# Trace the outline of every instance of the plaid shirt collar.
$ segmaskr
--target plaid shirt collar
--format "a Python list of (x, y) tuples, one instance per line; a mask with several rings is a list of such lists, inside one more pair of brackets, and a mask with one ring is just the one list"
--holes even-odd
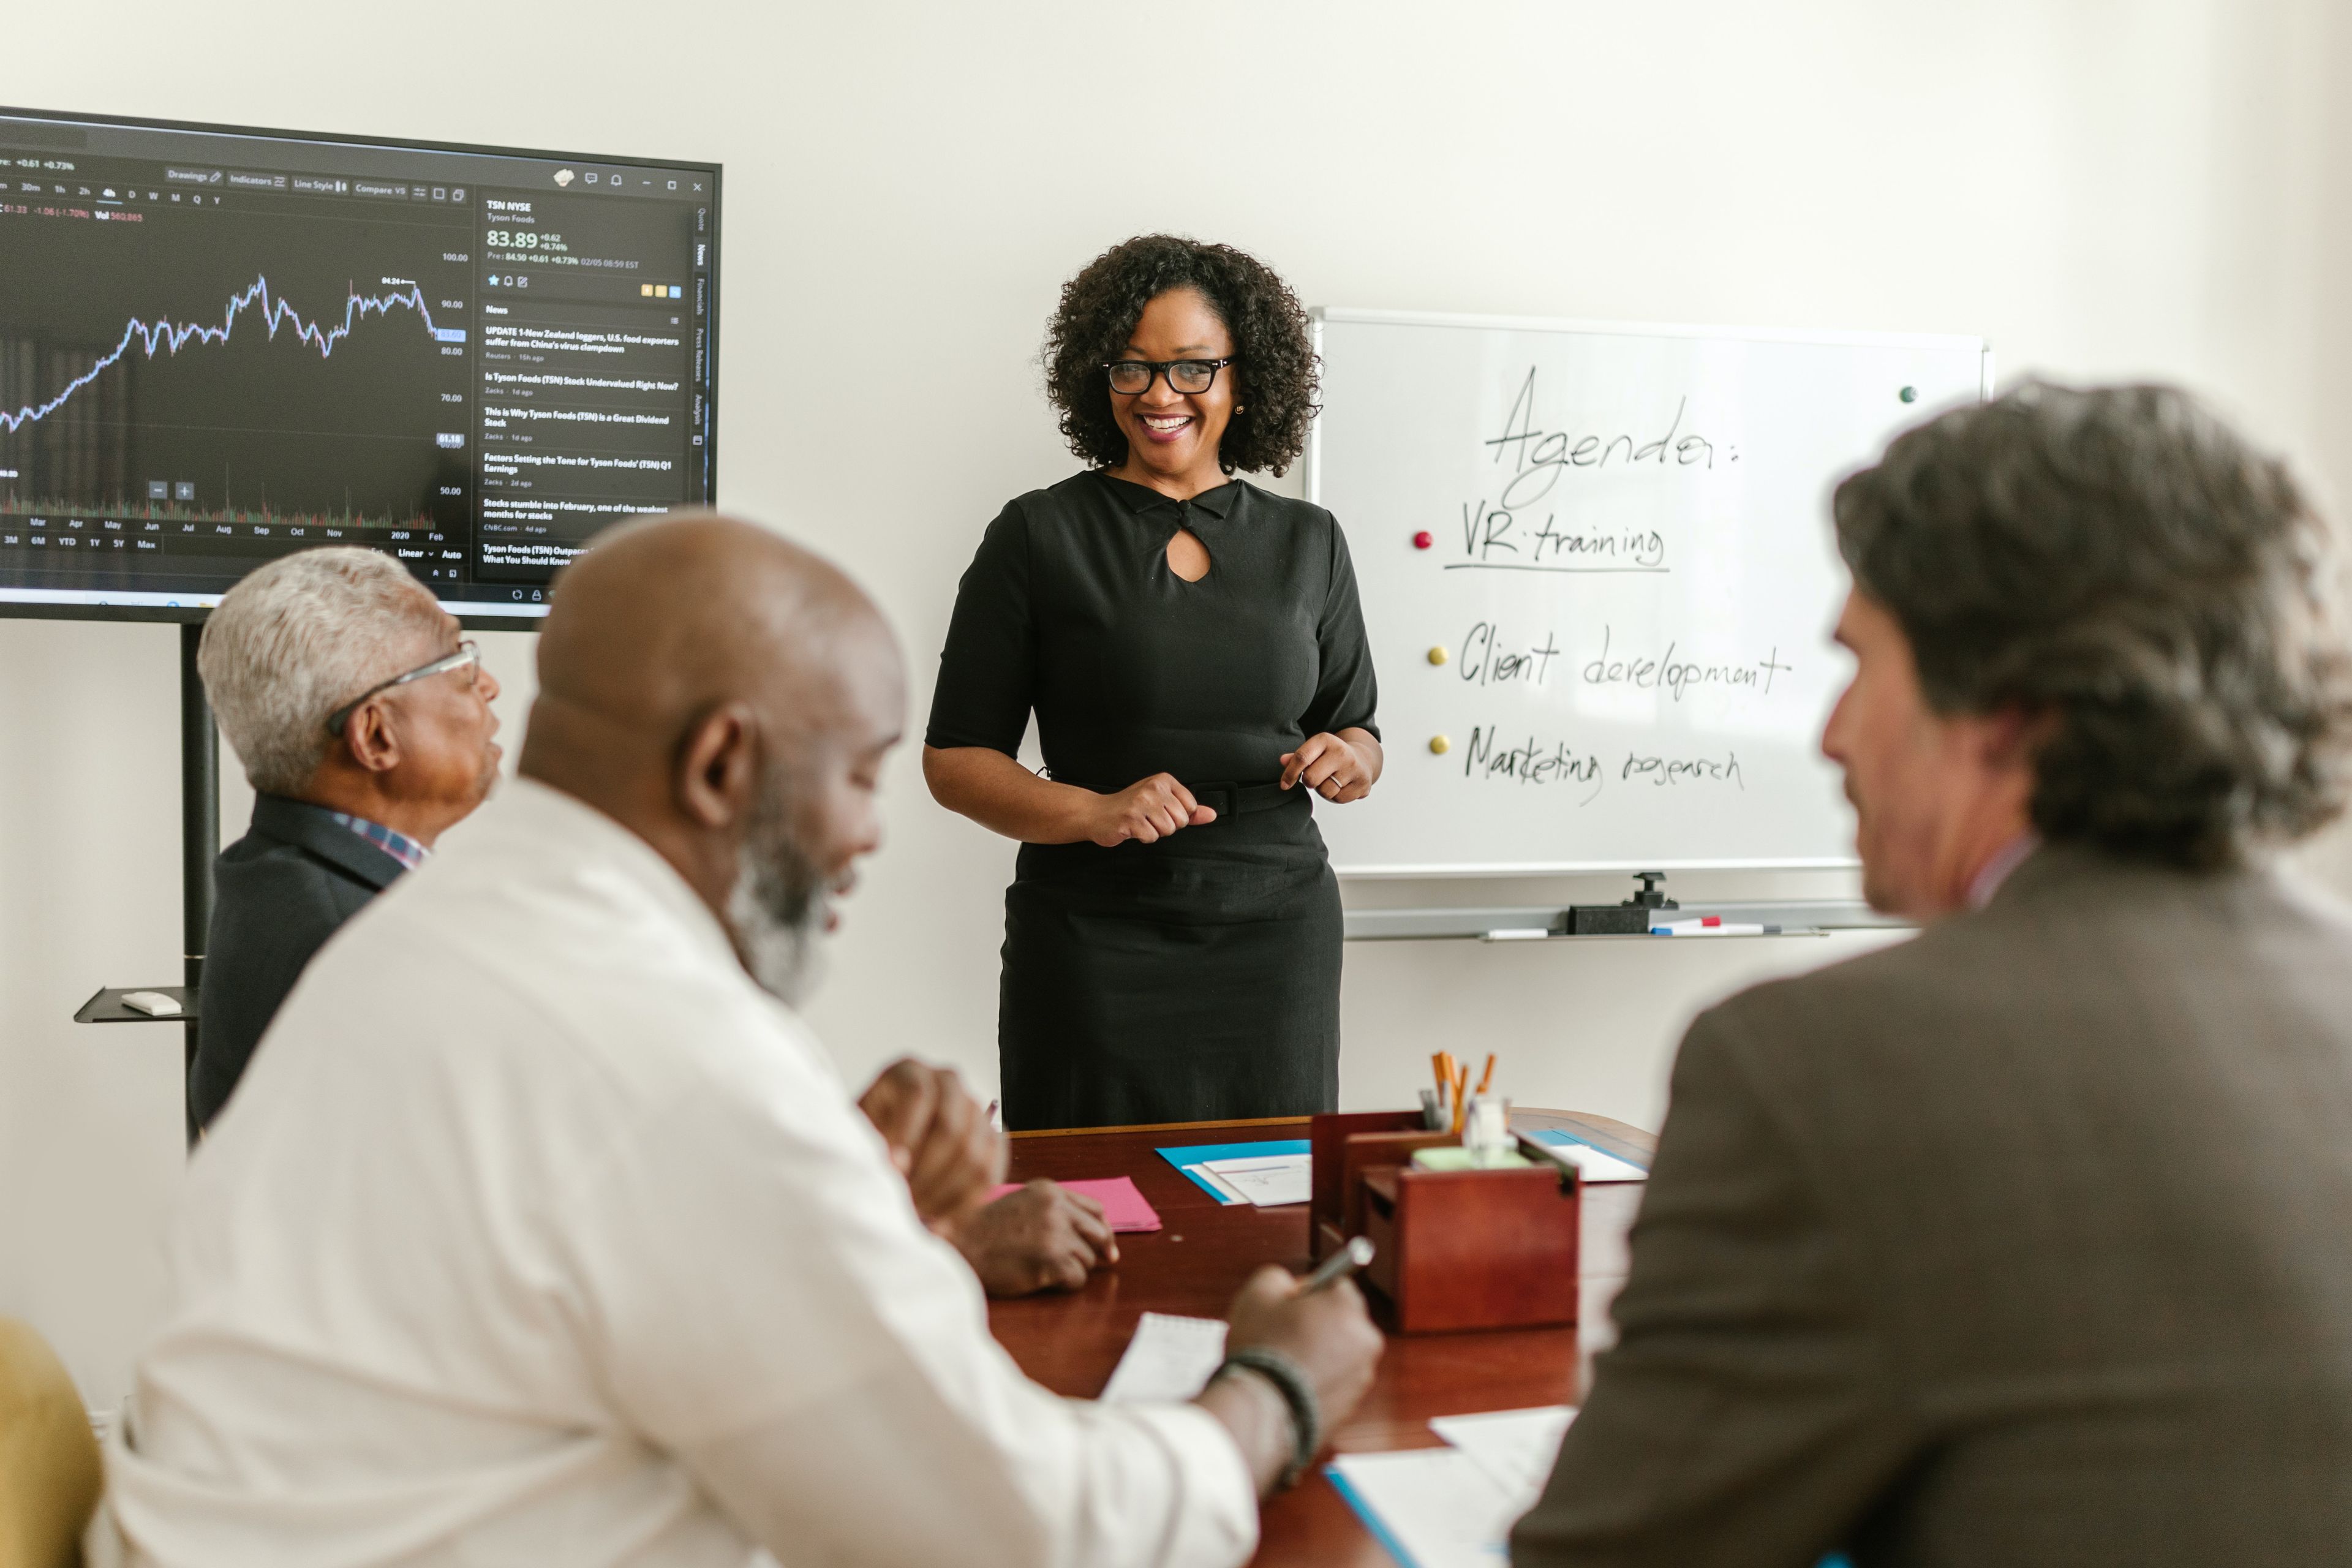
[(401, 863), (405, 869), (413, 871), (421, 866), (430, 852), (425, 846), (394, 830), (372, 821), (338, 811), (331, 811), (327, 814), (335, 821), (384, 851)]

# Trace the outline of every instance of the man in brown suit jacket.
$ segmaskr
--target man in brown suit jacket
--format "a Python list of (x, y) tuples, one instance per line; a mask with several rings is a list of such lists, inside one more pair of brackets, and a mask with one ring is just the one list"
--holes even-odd
[(1845, 770), (1871, 901), (1922, 920), (1916, 940), (1805, 977), (1759, 986), (1702, 1016), (1683, 1042), (1618, 1325), (1543, 1498), (1513, 1533), (1514, 1563), (1805, 1567), (1837, 1551), (1863, 1564), (2308, 1564), (2352, 1557), (2352, 923), (2276, 873), (2266, 855), (2341, 809), (2352, 706), (2331, 539), (2287, 476), (2177, 392), (2031, 387), (1912, 431), (1836, 494), (1837, 532), (1855, 584), (1838, 629), (1858, 665), (1822, 743)]

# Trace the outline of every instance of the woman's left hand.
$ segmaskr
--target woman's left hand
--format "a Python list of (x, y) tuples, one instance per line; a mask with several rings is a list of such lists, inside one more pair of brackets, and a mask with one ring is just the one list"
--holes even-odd
[(1294, 788), (1302, 782), (1320, 797), (1336, 804), (1350, 803), (1367, 795), (1379, 774), (1378, 763), (1362, 753), (1355, 744), (1339, 735), (1324, 731), (1307, 738), (1297, 750), (1283, 756), (1282, 788)]

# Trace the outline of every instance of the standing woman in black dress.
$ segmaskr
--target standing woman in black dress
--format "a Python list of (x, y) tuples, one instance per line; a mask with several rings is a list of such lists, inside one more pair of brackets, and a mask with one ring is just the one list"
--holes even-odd
[[(1318, 379), (1303, 310), (1276, 273), (1233, 247), (1154, 235), (1112, 247), (1066, 285), (1045, 346), (1048, 392), (1084, 472), (1012, 500), (990, 526), (960, 587), (926, 738), (925, 775), (940, 804), (1023, 844), (1007, 899), (998, 1029), (1005, 1123), (1014, 1130), (1291, 1115), (1336, 1109), (1341, 905), (1310, 803), (1360, 800), (1381, 775), (1375, 684), (1346, 542), (1329, 513), (1232, 478), (1236, 469), (1281, 471), (1300, 454)], [(1033, 710), (1047, 768), (1040, 777), (1014, 760)]]

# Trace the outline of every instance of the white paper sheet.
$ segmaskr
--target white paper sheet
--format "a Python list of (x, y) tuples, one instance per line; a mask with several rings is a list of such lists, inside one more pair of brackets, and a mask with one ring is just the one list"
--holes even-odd
[(1433, 1418), (1428, 1425), (1442, 1438), (1476, 1463), (1510, 1495), (1519, 1499), (1520, 1511), (1534, 1505), (1549, 1478), (1563, 1436), (1576, 1414), (1574, 1407), (1559, 1405)]
[(1308, 1203), (1311, 1195), (1311, 1155), (1298, 1154), (1239, 1158), (1204, 1162), (1203, 1169), (1260, 1207)]
[(1542, 1144), (1545, 1152), (1559, 1160), (1575, 1166), (1582, 1181), (1593, 1183), (1645, 1183), (1649, 1174), (1640, 1167), (1591, 1146), (1577, 1143)]
[(1331, 1463), (1334, 1478), (1361, 1517), (1369, 1510), (1368, 1526), (1405, 1568), (1503, 1568), (1508, 1562), (1507, 1531), (1526, 1509), (1468, 1455), (1449, 1447), (1408, 1451), (1339, 1455)]
[(1223, 1361), (1228, 1324), (1222, 1321), (1146, 1312), (1100, 1396), (1104, 1402), (1181, 1402), (1196, 1396)]
[(1211, 1188), (1223, 1205), (1230, 1206), (1246, 1204), (1249, 1200), (1225, 1182), (1205, 1163), (1181, 1167), (1187, 1175), (1196, 1175)]
[(1570, 1406), (1549, 1406), (1434, 1418), (1429, 1426), (1449, 1447), (1396, 1452), (1339, 1455), (1332, 1461), (1333, 1480), (1385, 1547), (1406, 1568), (1500, 1568), (1508, 1562), (1507, 1531), (1541, 1495), (1563, 1434), (1577, 1412)]

